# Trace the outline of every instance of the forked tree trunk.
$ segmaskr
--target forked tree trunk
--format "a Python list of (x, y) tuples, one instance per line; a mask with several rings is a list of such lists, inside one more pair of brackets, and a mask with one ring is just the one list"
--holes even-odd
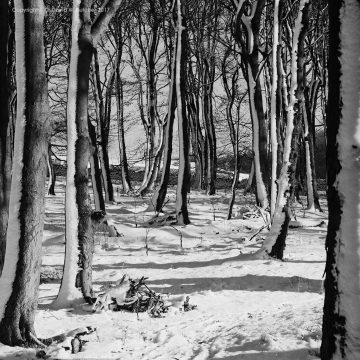
[[(260, 0), (252, 3), (251, 14), (245, 14), (245, 8), (246, 2), (239, 1), (237, 7), (235, 35), (236, 39), (242, 47), (245, 55), (246, 68), (244, 75), (248, 84), (248, 91), (253, 131), (254, 173), (256, 184), (256, 199), (259, 205), (263, 208), (267, 208), (268, 204), (267, 185), (265, 180), (269, 179), (267, 152), (267, 127), (265, 119), (262, 101), (262, 92), (259, 73), (260, 69), (259, 60), (259, 37), (261, 17), (265, 4), (265, 0)], [(240, 22), (242, 22), (246, 31), (246, 44), (243, 43), (241, 31)]]
[[(15, 0), (16, 44), (17, 116), (16, 124), (13, 174), (11, 188), (9, 219), (7, 233), (7, 247), (3, 272), (0, 281), (1, 294), (0, 299), (0, 342), (12, 346), (29, 346), (36, 345), (36, 337), (34, 328), (35, 312), (37, 307), (40, 276), (41, 251), (44, 215), (45, 181), (46, 177), (48, 145), (51, 131), (48, 115), (47, 88), (43, 39), (43, 20), (45, 9), (42, 0)], [(34, 9), (35, 11), (24, 11), (24, 9)]]
[[(103, 180), (105, 193), (105, 199), (108, 203), (114, 201), (114, 196), (113, 187), (110, 174), (110, 168), (108, 151), (109, 131), (111, 111), (111, 107), (106, 106), (102, 92), (101, 80), (100, 75), (100, 67), (98, 55), (96, 49), (94, 52), (94, 80), (96, 92), (96, 101), (98, 104), (98, 112), (99, 120), (98, 118), (100, 133), (100, 151), (98, 152), (101, 165), (101, 172)], [(111, 93), (113, 86), (114, 80), (114, 76), (111, 76), (108, 82), (109, 92)], [(105, 100), (109, 101), (108, 99)]]
[(177, 72), (176, 71), (177, 63), (176, 59), (177, 51), (175, 48), (173, 55), (171, 70), (171, 77), (169, 86), (168, 105), (167, 119), (166, 121), (164, 139), (164, 147), (163, 164), (160, 183), (157, 189), (152, 198), (152, 204), (156, 212), (160, 212), (164, 204), (167, 192), (168, 185), (170, 176), (170, 171), (172, 151), (173, 132), (173, 128), (175, 116), (176, 104), (176, 81), (175, 77)]
[[(302, 62), (299, 58), (303, 57), (304, 51), (304, 42), (309, 20), (309, 0), (301, 0), (298, 15), (295, 21), (292, 43), (291, 70), (291, 78), (290, 99), (287, 114), (286, 134), (284, 144), (284, 149), (282, 165), (280, 175), (277, 181), (278, 187), (277, 199), (270, 231), (265, 240), (261, 249), (254, 255), (257, 257), (262, 257), (268, 253), (275, 257), (282, 259), (289, 220), (289, 212), (291, 193), (290, 186), (294, 184), (296, 165), (298, 154), (297, 148), (294, 149), (294, 144), (297, 145), (298, 141), (299, 132), (298, 128), (300, 112), (299, 106), (295, 106), (298, 102), (298, 87), (299, 81), (303, 81), (301, 77), (303, 69)], [(294, 128), (296, 131), (296, 136), (293, 140)]]
[(360, 148), (360, 137), (359, 133), (360, 121), (359, 109), (360, 95), (360, 85), (358, 73), (360, 66), (360, 2), (356, 0), (347, 0), (343, 1), (329, 1), (329, 8), (329, 92), (327, 114), (327, 172), (329, 219), (326, 243), (327, 258), (326, 263), (325, 296), (322, 332), (321, 360), (356, 360), (360, 358), (359, 336), (360, 332), (360, 318), (358, 310), (360, 306), (360, 251), (360, 215), (359, 211), (360, 195), (360, 168), (359, 164)]
[(121, 0), (107, 0), (92, 24), (88, 10), (91, 4), (91, 0), (74, 0), (72, 16), (72, 42), (69, 77), (67, 113), (67, 131), (68, 137), (67, 160), (66, 209), (65, 217), (66, 225), (66, 245), (64, 271), (58, 296), (53, 304), (53, 308), (58, 308), (70, 306), (75, 302), (91, 298), (93, 294), (92, 289), (92, 262), (94, 243), (94, 229), (91, 217), (93, 211), (90, 203), (88, 189), (88, 165), (91, 154), (91, 142), (89, 138), (88, 123), (88, 100), (90, 67), (94, 50), (101, 35), (121, 4)]
[(55, 195), (55, 189), (56, 175), (53, 163), (51, 154), (52, 154), (51, 148), (51, 144), (49, 144), (48, 149), (48, 154), (47, 161), (49, 178), (48, 183), (48, 195)]
[(10, 195), (11, 171), (11, 151), (9, 137), (9, 125), (10, 121), (9, 106), (9, 90), (7, 84), (9, 84), (8, 59), (9, 23), (9, 16), (8, 1), (2, 1), (0, 4), (0, 83), (3, 84), (0, 88), (0, 276), (3, 267), (3, 263), (5, 255), (6, 241), (6, 234), (8, 219), (8, 211)]
[(143, 196), (149, 191), (153, 189), (158, 173), (158, 172), (162, 157), (164, 148), (164, 133), (165, 127), (164, 125), (160, 125), (159, 137), (157, 149), (153, 156), (153, 160), (152, 160), (148, 174), (148, 175), (139, 192), (140, 195)]

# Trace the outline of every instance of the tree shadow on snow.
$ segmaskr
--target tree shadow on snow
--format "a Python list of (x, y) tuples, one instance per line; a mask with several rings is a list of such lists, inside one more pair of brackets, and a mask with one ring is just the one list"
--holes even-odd
[(121, 269), (123, 270), (127, 268), (129, 269), (133, 268), (138, 269), (165, 269), (190, 268), (197, 268), (204, 267), (208, 266), (221, 265), (227, 262), (236, 261), (242, 261), (253, 260), (254, 258), (252, 254), (239, 254), (239, 255), (232, 257), (220, 259), (216, 259), (205, 261), (186, 261), (182, 262), (160, 263), (149, 262), (147, 263), (129, 263), (123, 262), (115, 264), (102, 264), (94, 265), (93, 268), (94, 271), (99, 271), (107, 269)]
[[(220, 359), (224, 360), (291, 360), (307, 360), (309, 355), (309, 349), (299, 349), (297, 350), (293, 350), (276, 352), (272, 351), (268, 352), (257, 352), (241, 354), (225, 356)], [(236, 349), (232, 351), (237, 351)]]
[[(322, 281), (313, 279), (304, 278), (296, 276), (290, 277), (271, 276), (249, 275), (244, 276), (223, 278), (194, 278), (149, 280), (147, 282), (148, 285), (158, 292), (163, 293), (168, 293), (174, 295), (198, 293), (205, 291), (209, 291), (216, 292), (225, 290), (246, 291), (278, 291), (303, 293), (304, 292), (317, 293), (321, 294), (323, 291)], [(94, 284), (103, 285), (108, 284), (108, 281), (95, 281)]]

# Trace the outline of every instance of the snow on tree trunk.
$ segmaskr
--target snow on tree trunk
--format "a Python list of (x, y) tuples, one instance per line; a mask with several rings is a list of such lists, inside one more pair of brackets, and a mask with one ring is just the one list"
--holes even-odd
[(183, 7), (181, 0), (177, 0), (177, 31), (178, 33), (177, 38), (176, 61), (176, 78), (177, 113), (179, 144), (179, 164), (176, 197), (176, 215), (178, 224), (190, 224), (188, 213), (187, 204), (187, 194), (189, 190), (190, 183), (189, 148), (188, 121), (186, 112), (185, 91), (185, 83), (183, 76), (186, 72), (186, 47), (186, 24), (183, 11)]
[(88, 165), (90, 160), (91, 150), (88, 127), (88, 100), (90, 67), (94, 50), (103, 32), (121, 4), (121, 0), (107, 0), (100, 11), (91, 26), (90, 11), (91, 0), (74, 0), (73, 5), (72, 32), (72, 42), (69, 77), (67, 115), (68, 150), (67, 155), (67, 180), (65, 200), (66, 206), (65, 213), (66, 229), (65, 234), (66, 242), (64, 270), (59, 293), (53, 304), (53, 308), (67, 307), (76, 302), (92, 297), (92, 261), (94, 245), (94, 228), (91, 216), (93, 212), (90, 202), (88, 190)]
[(277, 156), (278, 150), (277, 127), (276, 112), (277, 101), (276, 100), (277, 96), (278, 72), (278, 53), (281, 49), (278, 49), (279, 41), (279, 0), (274, 0), (274, 15), (273, 36), (272, 59), (272, 79), (271, 96), (270, 119), (271, 143), (271, 155), (272, 159), (271, 176), (271, 183), (270, 206), (270, 215), (272, 219), (275, 209), (277, 190), (277, 186), (276, 182), (277, 176), (277, 164), (278, 160)]
[[(23, 346), (34, 345), (35, 334), (34, 327), (35, 313), (37, 306), (40, 275), (42, 236), (43, 232), (45, 187), (48, 146), (51, 128), (48, 116), (47, 87), (43, 38), (43, 21), (45, 10), (42, 0), (31, 0), (27, 1), (15, 0), (16, 50), (17, 110), (13, 170), (10, 200), (5, 261), (2, 275), (0, 279), (0, 342), (12, 346), (18, 345)], [(34, 11), (24, 11), (24, 9), (34, 9)]]
[(0, 4), (0, 83), (3, 84), (0, 88), (0, 157), (0, 276), (2, 271), (6, 245), (6, 232), (8, 220), (8, 212), (10, 193), (11, 171), (11, 156), (9, 136), (9, 122), (10, 118), (9, 109), (9, 93), (8, 86), (4, 85), (10, 83), (9, 82), (8, 65), (8, 28), (9, 26), (8, 1), (2, 1)]
[[(309, 0), (301, 0), (298, 11), (298, 15), (295, 21), (293, 33), (291, 61), (291, 77), (290, 98), (287, 110), (287, 119), (282, 166), (279, 177), (277, 181), (278, 185), (278, 190), (276, 204), (274, 212), (272, 225), (270, 231), (265, 240), (260, 250), (256, 252), (255, 257), (262, 257), (269, 253), (278, 240), (285, 246), (284, 239), (284, 233), (286, 238), (289, 212), (290, 184), (290, 176), (296, 170), (291, 168), (295, 165), (290, 157), (292, 149), (293, 133), (295, 125), (295, 106), (298, 101), (296, 93), (298, 88), (298, 50), (303, 46), (308, 23)], [(283, 249), (279, 252), (282, 253)]]
[(78, 226), (79, 220), (78, 209), (78, 205), (76, 201), (76, 188), (75, 181), (76, 165), (75, 163), (77, 134), (76, 123), (76, 113), (77, 103), (76, 95), (78, 91), (78, 82), (77, 75), (80, 49), (79, 48), (78, 40), (81, 23), (80, 16), (80, 0), (74, 0), (73, 4), (72, 19), (72, 40), (70, 64), (67, 103), (67, 171), (66, 182), (65, 205), (65, 239), (66, 243), (65, 248), (65, 258), (63, 275), (59, 292), (53, 306), (55, 308), (65, 307), (71, 305), (73, 301), (78, 300), (82, 298), (81, 293), (75, 286), (79, 255), (78, 242)]
[(325, 294), (321, 356), (321, 360), (356, 360), (360, 358), (359, 338), (360, 334), (360, 316), (359, 312), (360, 304), (360, 207), (360, 162), (360, 115), (359, 111), (360, 93), (359, 71), (360, 67), (360, 2), (356, 0), (346, 0), (341, 2), (329, 2), (329, 93), (327, 115), (327, 171), (329, 215), (328, 231), (326, 241), (327, 260), (326, 265)]

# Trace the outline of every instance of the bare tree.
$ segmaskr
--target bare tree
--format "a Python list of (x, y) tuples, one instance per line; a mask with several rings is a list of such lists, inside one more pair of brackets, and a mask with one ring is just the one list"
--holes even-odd
[(9, 8), (8, 1), (2, 1), (0, 4), (0, 82), (4, 85), (0, 87), (0, 275), (2, 270), (5, 253), (6, 243), (6, 234), (8, 219), (8, 212), (10, 193), (11, 171), (11, 143), (9, 140), (9, 127), (10, 123), (9, 104), (9, 82), (9, 60), (11, 60), (12, 54), (9, 54), (9, 35)]
[[(11, 187), (9, 219), (7, 234), (7, 247), (3, 272), (0, 281), (1, 294), (0, 299), (0, 341), (5, 344), (13, 346), (17, 345), (24, 346), (37, 345), (34, 327), (35, 312), (37, 307), (40, 272), (42, 238), (44, 215), (45, 181), (47, 166), (48, 143), (51, 129), (48, 117), (47, 83), (46, 79), (43, 37), (43, 28), (44, 6), (42, 0), (31, 0), (27, 1), (17, 0), (15, 4), (16, 44), (17, 113), (15, 140), (13, 174)], [(36, 11), (23, 11), (32, 8)]]
[(360, 25), (359, 21), (360, 11), (360, 3), (356, 0), (348, 0), (341, 2), (329, 2), (329, 87), (327, 117), (327, 172), (329, 215), (328, 231), (326, 241), (327, 258), (326, 263), (325, 296), (321, 353), (321, 360), (359, 359), (360, 353), (359, 343), (360, 329), (360, 322), (357, 310), (360, 306), (359, 269), (359, 228), (360, 218), (359, 214), (360, 192), (359, 180), (360, 172), (359, 160), (360, 138), (359, 133), (360, 119), (359, 114), (360, 86), (358, 73), (360, 64)]
[(120, 6), (122, 0), (109, 0), (105, 1), (93, 23), (90, 16), (91, 0), (74, 0), (73, 5), (71, 59), (70, 63), (67, 114), (67, 131), (68, 137), (67, 160), (66, 207), (66, 248), (64, 268), (64, 272), (58, 296), (54, 303), (54, 307), (65, 307), (82, 298), (88, 299), (92, 297), (92, 261), (94, 242), (94, 228), (92, 218), (93, 210), (90, 203), (88, 191), (88, 165), (91, 154), (91, 142), (89, 138), (88, 121), (88, 101), (90, 68), (94, 50), (109, 22)]

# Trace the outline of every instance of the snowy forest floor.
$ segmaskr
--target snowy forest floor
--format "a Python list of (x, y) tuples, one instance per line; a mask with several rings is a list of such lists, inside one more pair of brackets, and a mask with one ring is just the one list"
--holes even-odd
[[(66, 342), (47, 348), (46, 352), (50, 359), (150, 359), (179, 360), (192, 359), (297, 360), (314, 359), (320, 345), (323, 299), (323, 284), (322, 277), (325, 265), (325, 254), (324, 247), (326, 227), (317, 226), (323, 221), (327, 221), (326, 202), (321, 200), (325, 213), (304, 211), (299, 204), (296, 209), (297, 223), (300, 227), (290, 229), (284, 261), (270, 260), (243, 260), (243, 256), (259, 249), (265, 230), (249, 241), (252, 236), (264, 223), (261, 217), (245, 220), (235, 217), (229, 221), (225, 220), (229, 196), (219, 189), (216, 196), (209, 197), (200, 192), (192, 191), (190, 195), (189, 208), (191, 224), (185, 227), (171, 227), (149, 228), (142, 225), (155, 214), (147, 211), (151, 198), (138, 198), (116, 194), (117, 204), (108, 204), (107, 211), (123, 237), (110, 238), (101, 233), (96, 236), (96, 253), (94, 259), (93, 278), (94, 288), (97, 292), (102, 285), (115, 282), (126, 273), (132, 278), (148, 277), (147, 283), (154, 291), (168, 295), (168, 299), (173, 305), (163, 318), (150, 318), (147, 313), (133, 313), (104, 311), (100, 313), (90, 313), (78, 308), (54, 311), (49, 308), (57, 293), (60, 282), (64, 253), (64, 178), (56, 187), (57, 196), (47, 196), (39, 307), (36, 317), (36, 332), (41, 339), (83, 326), (93, 326), (98, 329), (81, 353), (73, 354), (64, 348)], [(36, 359), (35, 350), (9, 347), (0, 344), (0, 359)], [(253, 195), (244, 196), (240, 190), (237, 195), (235, 210), (254, 203)], [(180, 310), (186, 296), (190, 296), (190, 303), (198, 305), (196, 309), (188, 312)], [(164, 211), (171, 210), (175, 199), (175, 190), (170, 190), (168, 203)], [(146, 238), (148, 243), (148, 254), (145, 247)]]

